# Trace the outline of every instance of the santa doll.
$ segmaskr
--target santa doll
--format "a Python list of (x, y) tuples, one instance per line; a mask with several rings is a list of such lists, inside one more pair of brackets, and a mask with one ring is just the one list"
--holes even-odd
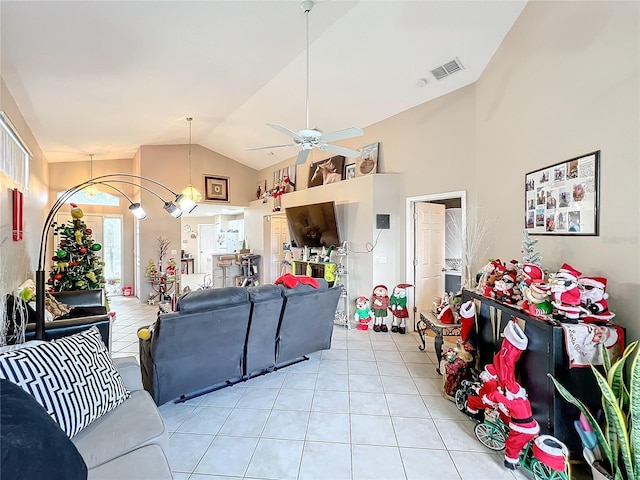
[(505, 386), (505, 395), (496, 390), (486, 396), (489, 400), (499, 404), (499, 408), (510, 417), (509, 426), (509, 433), (505, 443), (505, 453), (504, 466), (511, 470), (517, 469), (519, 465), (519, 456), (520, 452), (527, 443), (538, 435), (540, 430), (539, 425), (533, 417), (530, 403), (527, 398), (526, 390), (514, 381), (508, 381)]
[(405, 323), (408, 317), (407, 300), (407, 288), (414, 286), (406, 283), (401, 283), (394, 288), (392, 296), (390, 298), (390, 304), (389, 308), (393, 316), (391, 331), (403, 334), (407, 333)]
[(374, 315), (374, 325), (373, 330), (376, 332), (388, 332), (388, 328), (386, 324), (386, 318), (388, 315), (388, 311), (390, 299), (389, 299), (387, 286), (379, 285), (374, 287), (371, 299), (371, 304)]
[(533, 283), (542, 282), (544, 279), (544, 273), (542, 269), (538, 266), (534, 264), (527, 263), (522, 265), (522, 271), (523, 281), (524, 285), (529, 286)]
[(499, 389), (499, 382), (496, 370), (493, 365), (488, 364), (480, 374), (479, 377), (482, 384), (476, 395), (470, 395), (467, 399), (467, 411), (473, 416), (478, 418), (483, 416), (483, 410), (487, 408), (494, 408), (498, 405), (494, 401), (490, 400), (488, 396)]
[(511, 270), (506, 270), (503, 274), (500, 279), (495, 281), (492, 296), (498, 301), (507, 303), (511, 303), (514, 296), (514, 289), (516, 277), (515, 276), (515, 272)]
[(578, 285), (581, 291), (581, 305), (587, 314), (581, 319), (585, 322), (608, 322), (616, 315), (608, 310), (608, 295), (606, 292), (607, 279), (602, 277), (583, 277), (578, 280)]
[(557, 310), (559, 319), (571, 323), (576, 323), (582, 311), (580, 306), (581, 300), (581, 295), (578, 286), (578, 282), (581, 272), (576, 270), (570, 264), (565, 263), (556, 274), (550, 276), (549, 284), (552, 295), (552, 303)]

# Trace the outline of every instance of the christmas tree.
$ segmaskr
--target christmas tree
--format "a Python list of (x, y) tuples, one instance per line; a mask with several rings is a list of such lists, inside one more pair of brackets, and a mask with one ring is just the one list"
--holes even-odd
[(100, 289), (104, 287), (105, 283), (103, 272), (104, 263), (97, 254), (102, 248), (100, 244), (93, 241), (92, 231), (82, 219), (84, 213), (77, 205), (72, 203), (71, 208), (72, 220), (64, 224), (53, 223), (54, 236), (59, 238), (58, 248), (53, 258), (54, 264), (51, 270), (48, 282), (54, 291), (60, 291), (94, 289)]
[(534, 250), (535, 245), (538, 243), (538, 239), (532, 239), (530, 238), (527, 230), (525, 228), (524, 235), (522, 245), (521, 253), (523, 253), (523, 263), (527, 263), (536, 265), (542, 268), (542, 257), (540, 253)]

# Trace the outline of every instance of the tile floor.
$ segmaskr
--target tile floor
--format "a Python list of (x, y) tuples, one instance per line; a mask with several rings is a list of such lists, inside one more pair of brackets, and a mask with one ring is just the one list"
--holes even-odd
[[(504, 469), (502, 454), (492, 452), (479, 443), (473, 432), (474, 422), (440, 394), (440, 376), (435, 371), (433, 346), (425, 352), (418, 351), (418, 336), (353, 330), (335, 327), (331, 350), (314, 353), (309, 360), (261, 377), (199, 397), (182, 404), (166, 404), (159, 407), (171, 436), (168, 457), (175, 480), (305, 479), (332, 480), (426, 480), (431, 479), (508, 480), (533, 478), (521, 470), (513, 473)], [(111, 297), (110, 305), (117, 315), (113, 328), (113, 356), (138, 355), (136, 329), (154, 321), (158, 306), (143, 305), (134, 297)]]

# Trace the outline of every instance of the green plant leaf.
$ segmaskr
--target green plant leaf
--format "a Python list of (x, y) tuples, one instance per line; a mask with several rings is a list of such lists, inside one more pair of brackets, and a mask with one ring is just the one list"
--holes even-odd
[(630, 427), (629, 431), (630, 437), (631, 449), (633, 457), (634, 476), (630, 478), (640, 478), (640, 365), (640, 353), (637, 353), (632, 363), (630, 378), (630, 407), (629, 411), (630, 419), (629, 423)]
[(611, 360), (609, 355), (608, 350), (604, 344), (601, 344), (601, 355), (603, 360), (603, 364), (605, 372), (605, 373), (608, 377), (608, 372), (610, 371), (611, 367)]
[(576, 398), (567, 390), (549, 373), (546, 374), (553, 382), (555, 387), (561, 396), (568, 402), (575, 406), (584, 414), (595, 433), (604, 455), (611, 466), (612, 464), (612, 452), (609, 443), (605, 437), (600, 426), (589, 410), (581, 401)]
[[(624, 367), (627, 359), (635, 349), (638, 343), (637, 340), (627, 346), (623, 353), (622, 357), (607, 371), (607, 381), (618, 401), (620, 407), (625, 414), (629, 411), (629, 393), (624, 381)], [(602, 345), (603, 350), (606, 350), (606, 346)], [(603, 358), (605, 353), (603, 352)]]
[(633, 470), (629, 440), (629, 435), (626, 422), (627, 422), (626, 416), (619, 406), (613, 391), (609, 385), (606, 378), (592, 366), (592, 370), (595, 376), (602, 393), (602, 405), (607, 418), (608, 434), (611, 446), (612, 462), (612, 470), (616, 471), (617, 465), (617, 456), (614, 447), (617, 443), (623, 462), (624, 468), (629, 479), (633, 477)]

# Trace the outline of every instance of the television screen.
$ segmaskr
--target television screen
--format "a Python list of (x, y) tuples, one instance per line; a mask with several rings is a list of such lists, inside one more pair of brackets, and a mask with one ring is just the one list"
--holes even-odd
[(335, 201), (286, 208), (285, 211), (291, 236), (298, 247), (322, 247), (337, 246), (341, 244), (339, 235), (336, 214)]

